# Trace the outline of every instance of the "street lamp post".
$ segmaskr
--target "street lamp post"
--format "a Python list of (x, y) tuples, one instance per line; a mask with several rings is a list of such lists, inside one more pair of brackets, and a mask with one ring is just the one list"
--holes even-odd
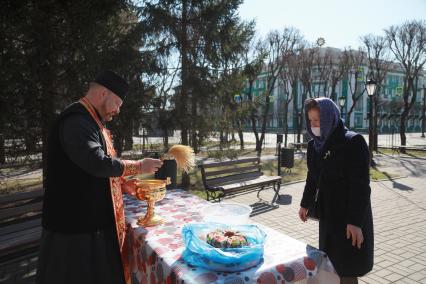
[(425, 138), (425, 129), (426, 121), (425, 123), (426, 118), (425, 114), (426, 110), (426, 88), (424, 84), (423, 87), (423, 101), (422, 118), (422, 133), (421, 137), (424, 138)]
[(373, 134), (373, 98), (376, 88), (377, 82), (373, 79), (371, 78), (366, 81), (365, 85), (366, 91), (370, 99), (370, 105), (369, 110), (370, 108), (369, 121), (369, 143), (370, 161), (370, 165), (375, 167), (375, 163), (373, 159), (373, 144), (374, 139)]
[(343, 110), (344, 107), (346, 102), (346, 98), (344, 96), (340, 96), (342, 97), (338, 97), (340, 98), (338, 99), (340, 108), (341, 116), (342, 120), (346, 120), (343, 118), (345, 118)]

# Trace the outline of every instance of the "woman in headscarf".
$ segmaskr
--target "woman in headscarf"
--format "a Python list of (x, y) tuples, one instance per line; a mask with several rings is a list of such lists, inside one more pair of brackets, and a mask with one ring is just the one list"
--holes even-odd
[(308, 210), (315, 201), (315, 195), (318, 187), (317, 207), (319, 218), (319, 249), (327, 253), (341, 279), (341, 283), (358, 283), (357, 277), (363, 276), (373, 269), (373, 224), (370, 197), (371, 190), (369, 184), (369, 152), (366, 142), (362, 136), (345, 128), (338, 108), (333, 101), (327, 98), (318, 98), (305, 100), (305, 107), (307, 131), (313, 139), (308, 142), (307, 159), (308, 172), (299, 214), (301, 220), (306, 222)]

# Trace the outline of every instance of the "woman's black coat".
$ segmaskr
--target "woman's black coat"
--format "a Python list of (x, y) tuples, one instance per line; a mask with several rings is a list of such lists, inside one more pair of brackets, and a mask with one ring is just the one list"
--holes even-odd
[[(314, 201), (314, 194), (321, 171), (323, 171), (319, 187), (319, 194), (318, 201), (320, 218), (319, 225), (319, 248), (327, 253), (340, 277), (350, 277), (361, 276), (372, 270), (373, 264), (373, 247), (374, 243), (373, 232), (373, 224), (370, 197), (371, 190), (369, 184), (369, 152), (366, 142), (362, 136), (346, 129), (340, 121), (340, 124), (328, 139), (321, 154), (316, 152), (312, 140), (308, 144), (307, 156), (308, 172), (306, 184), (301, 203), (301, 207), (308, 208)], [(348, 223), (362, 228), (364, 240), (360, 249), (351, 245), (351, 239), (346, 238), (346, 227)]]

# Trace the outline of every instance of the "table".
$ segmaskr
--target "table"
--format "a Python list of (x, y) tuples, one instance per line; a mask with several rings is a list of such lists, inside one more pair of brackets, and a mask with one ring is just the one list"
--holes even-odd
[(174, 190), (168, 192), (165, 198), (161, 201), (156, 203), (156, 213), (160, 214), (166, 221), (163, 225), (145, 228), (137, 225), (137, 217), (146, 215), (146, 203), (129, 196), (124, 196), (126, 220), (128, 227), (128, 238), (129, 258), (132, 274), (132, 283), (194, 283), (198, 284), (217, 283), (235, 284), (252, 283), (339, 283), (339, 280), (331, 263), (325, 253), (272, 229), (258, 224), (260, 228), (266, 232), (267, 236), (264, 251), (264, 261), (257, 266), (241, 272), (233, 273), (216, 272), (189, 266), (180, 258), (184, 248), (181, 233), (182, 227), (189, 222), (202, 222), (201, 210), (211, 203), (181, 190)]

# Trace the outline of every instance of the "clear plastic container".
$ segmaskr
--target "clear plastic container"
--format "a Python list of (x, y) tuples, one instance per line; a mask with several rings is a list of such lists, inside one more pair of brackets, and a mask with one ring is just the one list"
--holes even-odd
[(227, 203), (218, 203), (207, 206), (202, 212), (203, 218), (205, 222), (213, 222), (225, 224), (250, 224), (249, 218), (252, 211), (251, 207), (247, 205), (236, 203)]

